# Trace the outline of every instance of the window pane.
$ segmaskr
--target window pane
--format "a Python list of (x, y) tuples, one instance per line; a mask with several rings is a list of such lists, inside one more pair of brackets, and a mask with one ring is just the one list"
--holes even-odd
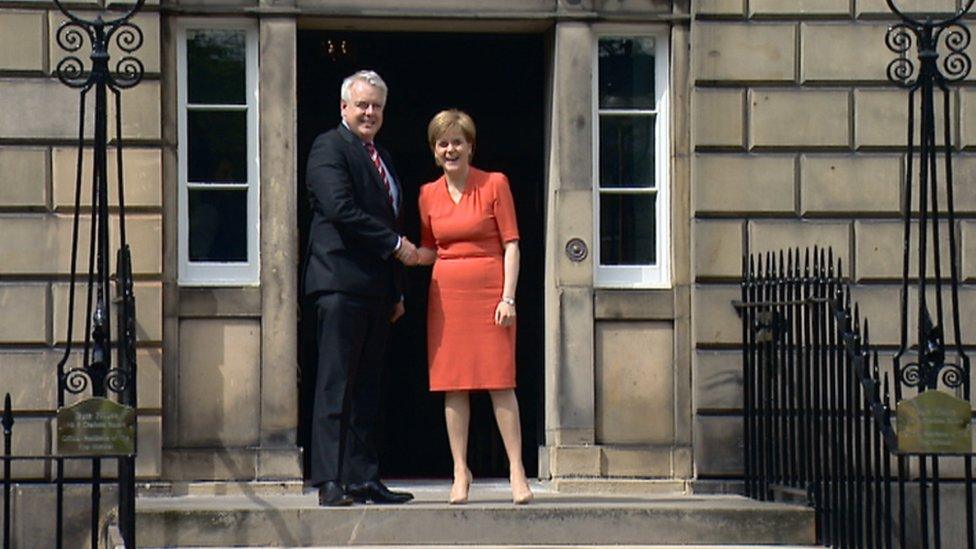
[(654, 55), (655, 47), (653, 38), (643, 37), (639, 38), (623, 38), (599, 39), (599, 108), (638, 109), (653, 109), (655, 104), (654, 95), (655, 90), (654, 75)]
[(189, 261), (236, 262), (247, 262), (247, 190), (205, 190), (189, 189)]
[(656, 195), (652, 194), (626, 195), (610, 194), (600, 194), (600, 264), (605, 265), (656, 265)]
[(654, 128), (655, 116), (601, 116), (600, 121), (600, 187), (612, 187), (643, 188), (655, 186), (654, 171)]
[(187, 111), (188, 155), (188, 181), (193, 182), (247, 182), (247, 127), (245, 111), (194, 111)]
[(245, 32), (236, 30), (187, 31), (187, 78), (188, 102), (195, 104), (246, 104), (245, 89), (246, 84), (245, 69)]

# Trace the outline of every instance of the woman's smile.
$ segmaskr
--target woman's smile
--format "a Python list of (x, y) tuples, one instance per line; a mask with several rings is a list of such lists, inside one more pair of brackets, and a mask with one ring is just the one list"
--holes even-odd
[(434, 151), (435, 159), (439, 165), (448, 170), (453, 170), (465, 167), (469, 164), (472, 151), (472, 145), (458, 128), (449, 128), (434, 144)]

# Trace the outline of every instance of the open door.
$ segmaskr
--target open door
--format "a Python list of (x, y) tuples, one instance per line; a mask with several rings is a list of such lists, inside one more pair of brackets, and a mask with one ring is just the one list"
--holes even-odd
[[(538, 445), (543, 439), (543, 303), (545, 192), (544, 182), (547, 36), (543, 34), (487, 34), (342, 32), (311, 30), (298, 32), (299, 220), (302, 254), (306, 247), (309, 216), (304, 179), (305, 162), (314, 136), (339, 124), (339, 87), (343, 78), (362, 68), (374, 69), (383, 77), (390, 89), (382, 131), (376, 140), (390, 151), (404, 188), (403, 220), (407, 237), (419, 241), (417, 198), (420, 185), (441, 175), (426, 142), (426, 123), (442, 108), (459, 108), (469, 113), (478, 125), (477, 145), (473, 164), (481, 169), (506, 172), (511, 182), (521, 233), (522, 262), (518, 288), (517, 391), (522, 418), (524, 463), (530, 476), (538, 469)], [(452, 468), (444, 420), (442, 395), (427, 390), (426, 300), (431, 268), (408, 269), (406, 283), (406, 315), (397, 323), (390, 341), (383, 402), (383, 420), (379, 437), (382, 473), (386, 477), (450, 477)], [(508, 477), (508, 465), (486, 393), (473, 396), (469, 454), (470, 465), (476, 477)], [(300, 324), (301, 402), (299, 444), (307, 448), (316, 368), (314, 329)], [(310, 318), (311, 304), (302, 302), (302, 318)]]

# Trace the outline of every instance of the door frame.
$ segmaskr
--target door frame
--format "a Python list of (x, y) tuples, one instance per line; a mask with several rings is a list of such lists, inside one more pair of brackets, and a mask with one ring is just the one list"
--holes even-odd
[[(541, 209), (538, 213), (540, 236), (539, 246), (544, 258), (549, 255), (546, 219), (551, 206), (548, 189), (551, 149), (551, 125), (553, 78), (553, 22), (549, 20), (514, 20), (508, 21), (452, 20), (449, 32), (445, 30), (444, 20), (428, 19), (400, 19), (378, 18), (344, 19), (305, 16), (298, 18), (296, 42), (303, 31), (334, 31), (344, 33), (402, 33), (406, 35), (415, 33), (474, 34), (484, 35), (499, 34), (526, 34), (539, 35), (543, 42), (542, 61), (545, 71), (541, 93), (542, 102), (542, 146), (540, 163), (541, 175), (538, 192)], [(542, 309), (539, 313), (539, 352), (544, 356), (538, 363), (540, 367), (537, 395), (531, 399), (523, 399), (521, 406), (534, 406), (536, 421), (531, 425), (523, 424), (523, 431), (532, 429), (537, 449), (525, 449), (537, 453), (539, 477), (548, 477), (548, 467), (541, 458), (545, 456), (546, 435), (545, 426), (548, 422), (545, 404), (548, 392), (547, 381), (551, 366), (545, 343), (546, 335), (549, 331), (548, 301), (544, 296), (548, 275), (547, 259), (542, 260), (539, 270), (539, 292)], [(296, 125), (295, 136), (298, 170), (303, 170), (305, 159), (301, 157), (301, 132)], [(296, 321), (299, 368), (304, 354), (302, 337)], [(304, 430), (304, 420), (299, 417), (298, 438), (305, 441), (308, 435)], [(300, 86), (296, 84), (296, 110), (300, 102)], [(312, 403), (300, 403), (299, 415), (306, 414), (305, 408)], [(301, 53), (300, 47), (295, 46), (296, 64)], [(310, 393), (302, 388), (303, 399), (307, 399)], [(296, 188), (300, 183), (301, 177), (296, 176)], [(298, 265), (299, 269), (297, 278), (301, 276), (302, 265)], [(301, 69), (300, 65), (296, 70), (296, 80)], [(299, 232), (304, 232), (304, 228), (296, 227)]]

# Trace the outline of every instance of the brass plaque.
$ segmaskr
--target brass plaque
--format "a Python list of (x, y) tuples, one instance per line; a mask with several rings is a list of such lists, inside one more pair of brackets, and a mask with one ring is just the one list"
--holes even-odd
[(69, 407), (59, 409), (57, 416), (57, 442), (58, 454), (66, 456), (132, 456), (135, 452), (135, 433), (136, 415), (133, 409), (102, 397), (87, 399)]
[(897, 407), (897, 430), (898, 452), (904, 454), (968, 454), (972, 452), (972, 437), (970, 404), (947, 393), (936, 390), (928, 390), (911, 399), (900, 402)]

